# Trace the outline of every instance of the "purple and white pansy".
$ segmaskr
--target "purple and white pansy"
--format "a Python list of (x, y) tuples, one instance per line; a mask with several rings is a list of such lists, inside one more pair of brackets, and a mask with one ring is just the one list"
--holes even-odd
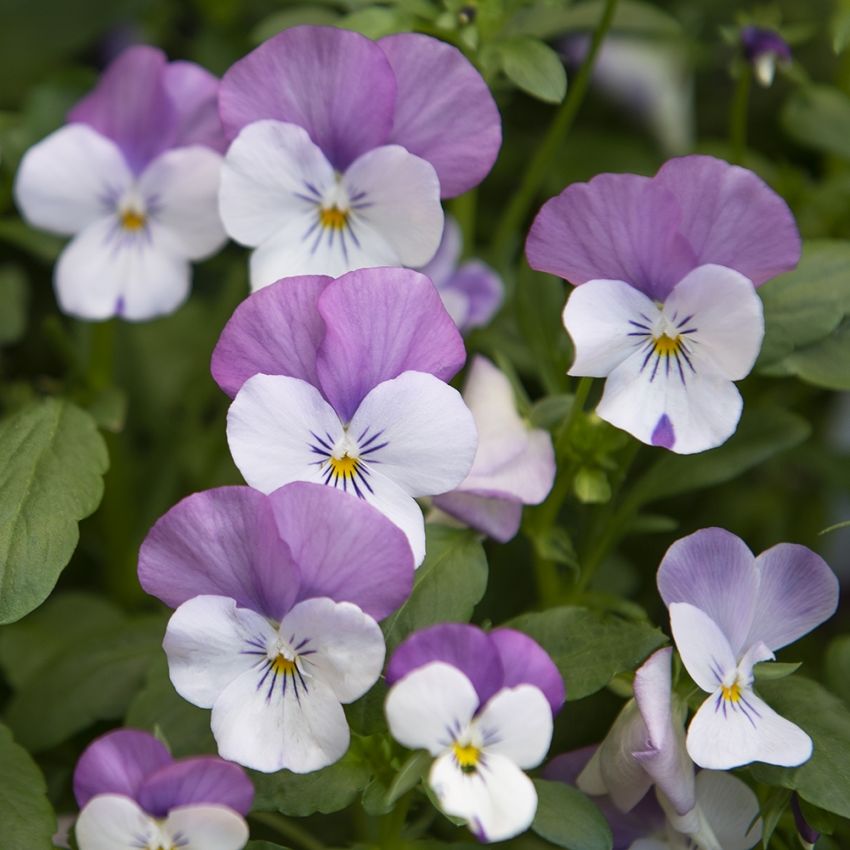
[(520, 526), (523, 504), (541, 504), (552, 488), (556, 469), (554, 452), (551, 437), (547, 431), (530, 427), (517, 413), (511, 384), (507, 377), (489, 360), (479, 355), (472, 362), (463, 391), (463, 398), (472, 413), (478, 433), (478, 446), (472, 468), (464, 481), (452, 492), (433, 497), (433, 505), (441, 511), (500, 542), (506, 542), (515, 536)]
[(752, 66), (754, 77), (761, 86), (768, 87), (773, 83), (777, 66), (786, 68), (792, 63), (792, 53), (789, 45), (781, 35), (775, 30), (753, 25), (742, 27), (740, 35), (741, 45), (744, 57)]
[(199, 757), (174, 760), (163, 743), (149, 733), (130, 729), (121, 729), (106, 734), (90, 744), (79, 759), (74, 775), (74, 792), (81, 810), (75, 828), (78, 850), (115, 850), (119, 848), (138, 850), (162, 850), (166, 848), (202, 848), (206, 850), (242, 850), (250, 834), (243, 817), (251, 808), (254, 792), (251, 782), (240, 767), (215, 757)]
[(564, 324), (575, 344), (575, 359), (569, 374), (607, 378), (597, 412), (600, 417), (647, 443), (685, 454), (703, 451), (720, 445), (735, 432), (744, 402), (734, 383), (750, 373), (759, 352), (764, 330), (762, 307), (754, 288), (797, 264), (800, 254), (800, 240), (793, 217), (785, 202), (752, 172), (708, 156), (689, 156), (668, 161), (653, 178), (627, 174), (601, 174), (587, 183), (573, 184), (543, 206), (530, 231), (525, 251), (532, 268), (558, 275), (576, 286), (564, 310)]
[(456, 196), (478, 184), (491, 169), (501, 144), (500, 116), (485, 81), (458, 49), (421, 34), (403, 33), (373, 41), (357, 33), (329, 27), (297, 26), (278, 34), (236, 63), (223, 77), (220, 95), (221, 116), (231, 145), (226, 157), (220, 196), (220, 212), (229, 236), (254, 249), (251, 259), (251, 285), (255, 290), (288, 275), (319, 274), (338, 276), (353, 269), (380, 266), (423, 266), (434, 256), (444, 227), (440, 198)]
[(227, 435), (234, 461), (250, 486), (268, 493), (291, 481), (317, 481), (371, 503), (406, 532), (418, 565), (425, 553), (424, 520), (415, 498), (448, 492), (461, 483), (471, 468), (477, 444), (475, 422), (459, 393), (445, 383), (460, 369), (466, 357), (462, 339), (429, 279), (414, 271), (401, 269), (364, 269), (337, 278), (307, 276), (285, 279), (252, 295), (239, 306), (224, 329), (212, 357), (212, 374), (225, 392), (235, 397), (228, 414)]
[(31, 148), (23, 158), (14, 187), (18, 207), (31, 225), (72, 239), (59, 258), (54, 275), (56, 295), (63, 312), (94, 321), (116, 316), (140, 321), (175, 310), (186, 298), (190, 289), (191, 262), (211, 256), (227, 241), (216, 207), (225, 141), (217, 110), (218, 79), (190, 62), (168, 62), (160, 50), (140, 45), (126, 50), (108, 67), (94, 91), (72, 109), (67, 124)]
[(702, 767), (725, 770), (757, 761), (784, 766), (797, 766), (811, 756), (812, 743), (805, 731), (776, 713), (753, 690), (755, 664), (774, 659), (774, 651), (802, 637), (834, 614), (838, 601), (838, 578), (818, 555), (801, 545), (782, 543), (755, 557), (743, 541), (723, 528), (703, 529), (674, 543), (667, 552), (658, 571), (658, 589), (669, 610), (673, 635), (684, 666), (696, 684), (710, 695), (697, 712), (688, 728), (687, 749), (692, 759)]
[(139, 577), (142, 587), (174, 609), (163, 641), (173, 685), (186, 700), (212, 710), (211, 725), (221, 756), (266, 773), (286, 768), (298, 774), (317, 770), (340, 759), (348, 749), (350, 733), (342, 706), (359, 698), (377, 681), (383, 666), (386, 646), (377, 621), (394, 611), (411, 592), (414, 568), (411, 550), (403, 533), (370, 505), (317, 483), (294, 483), (267, 496), (248, 487), (227, 487), (194, 494), (181, 501), (156, 523), (140, 548)]
[(551, 659), (539, 645), (524, 634), (505, 628), (488, 633), (469, 625), (444, 624), (414, 633), (395, 650), (387, 670), (387, 681), (391, 685), (385, 708), (391, 734), (406, 747), (426, 750), (435, 758), (427, 780), (445, 813), (463, 819), (480, 841), (500, 841), (519, 834), (531, 826), (537, 807), (537, 792), (524, 771), (542, 763), (551, 742), (553, 715), (561, 709), (565, 698), (563, 680)]

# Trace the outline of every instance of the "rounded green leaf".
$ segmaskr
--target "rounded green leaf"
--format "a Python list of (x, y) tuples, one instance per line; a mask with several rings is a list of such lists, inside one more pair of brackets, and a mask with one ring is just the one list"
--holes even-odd
[(569, 850), (611, 850), (613, 843), (611, 830), (603, 815), (590, 799), (577, 789), (563, 783), (547, 781), (536, 779), (534, 783), (538, 796), (537, 812), (531, 828), (536, 834), (557, 846)]
[(531, 37), (518, 37), (500, 43), (496, 46), (502, 69), (507, 77), (521, 89), (536, 98), (551, 103), (560, 103), (566, 94), (567, 84), (567, 76), (562, 60), (556, 52), (543, 42)]

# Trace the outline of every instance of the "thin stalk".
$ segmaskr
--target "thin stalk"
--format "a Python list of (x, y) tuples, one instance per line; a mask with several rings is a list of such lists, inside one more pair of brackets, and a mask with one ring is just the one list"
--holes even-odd
[(92, 323), (90, 327), (89, 364), (88, 368), (87, 381), (89, 388), (96, 391), (105, 389), (113, 383), (115, 332), (117, 320), (111, 319), (107, 321)]
[(477, 191), (473, 189), (454, 199), (450, 203), (450, 210), (460, 226), (463, 239), (463, 257), (468, 256), (474, 252), (475, 242)]
[(738, 164), (743, 162), (746, 151), (749, 98), (752, 80), (752, 69), (748, 63), (743, 63), (736, 84), (730, 111), (730, 141), (732, 162)]
[(248, 818), (269, 827), (288, 840), (295, 842), (305, 850), (326, 850), (325, 845), (315, 838), (304, 828), (292, 820), (274, 812), (254, 812)]

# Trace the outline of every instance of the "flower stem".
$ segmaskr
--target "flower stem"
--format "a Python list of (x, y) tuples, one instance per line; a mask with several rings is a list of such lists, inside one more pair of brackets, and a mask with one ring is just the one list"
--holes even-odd
[(305, 850), (326, 850), (325, 846), (301, 826), (290, 819), (274, 812), (252, 812), (248, 818), (273, 829), (286, 839), (297, 843)]
[(732, 163), (742, 164), (746, 152), (747, 126), (749, 98), (752, 79), (752, 71), (749, 63), (743, 63), (736, 84), (730, 112), (730, 142)]
[(525, 171), (522, 181), (496, 226), (492, 243), (493, 253), (501, 266), (506, 263), (516, 245), (516, 236), (543, 184), (549, 168), (560, 150), (587, 92), (593, 67), (601, 45), (613, 21), (618, 0), (606, 0), (604, 11), (593, 35), (589, 51), (571, 84), (568, 92), (545, 136)]
[(111, 319), (106, 321), (91, 323), (90, 328), (89, 361), (87, 377), (87, 383), (90, 389), (96, 391), (105, 389), (113, 383), (113, 358), (115, 339), (115, 328), (117, 320)]
[(450, 203), (450, 210), (460, 226), (463, 238), (463, 257), (469, 256), (474, 252), (476, 217), (477, 191), (473, 189), (454, 199)]

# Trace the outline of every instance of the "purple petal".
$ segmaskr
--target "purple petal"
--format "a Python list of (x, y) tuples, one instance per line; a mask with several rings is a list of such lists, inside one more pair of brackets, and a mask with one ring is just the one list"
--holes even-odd
[(184, 499), (158, 520), (147, 536), (140, 550), (138, 573), (143, 588), (173, 608), (198, 595), (217, 595), (234, 599), (239, 605), (279, 621), (297, 599), (300, 582), (298, 569), (286, 544), (279, 537), (271, 503), (265, 495), (248, 487), (220, 487), (194, 494)]
[(785, 201), (760, 178), (750, 171), (709, 156), (694, 155), (673, 159), (664, 164), (652, 182), (670, 191), (681, 205), (682, 215), (679, 229), (694, 251), (697, 265), (712, 263), (727, 266), (745, 275), (757, 286), (777, 275), (794, 268), (800, 259), (801, 242), (794, 218)]
[(552, 659), (538, 643), (523, 633), (507, 628), (493, 630), (489, 635), (497, 650), (504, 670), (503, 687), (512, 687), (522, 684), (529, 684), (537, 687), (545, 694), (554, 715), (559, 712), (565, 701), (565, 689), (563, 679)]
[(759, 574), (758, 595), (753, 622), (746, 641), (748, 647), (762, 641), (773, 651), (797, 640), (833, 615), (838, 605), (839, 585), (836, 575), (821, 557), (806, 547), (795, 544), (783, 543), (766, 550), (755, 559), (755, 567)]
[(392, 268), (354, 270), (331, 283), (319, 298), (318, 307), (327, 329), (318, 357), (318, 375), (324, 395), (344, 420), (350, 419), (367, 393), (377, 385), (406, 371), (427, 372), (446, 382), (461, 368), (466, 357), (462, 339), (431, 281), (419, 273), (408, 269)]
[(778, 32), (771, 29), (751, 25), (744, 27), (741, 31), (741, 42), (745, 56), (748, 61), (753, 61), (766, 53), (772, 53), (783, 61), (790, 62), (792, 58), (792, 53), (789, 45)]
[(471, 260), (460, 267), (441, 290), (452, 290), (463, 294), (468, 300), (469, 310), (461, 326), (462, 331), (487, 325), (498, 310), (502, 303), (504, 295), (504, 285), (500, 276), (488, 265), (478, 260)]
[(522, 503), (502, 493), (495, 494), (454, 491), (432, 498), (432, 504), (441, 510), (470, 527), (501, 543), (511, 540), (518, 532), (522, 516)]
[(83, 808), (91, 798), (99, 794), (109, 793), (120, 794), (136, 799), (138, 791), (146, 777), (161, 768), (172, 763), (172, 759), (165, 745), (149, 733), (131, 729), (120, 729), (108, 733), (93, 741), (82, 754), (76, 765), (73, 781), (74, 791), (79, 807)]
[(462, 231), (456, 219), (450, 215), (446, 215), (444, 219), (444, 227), (442, 237), (436, 253), (429, 262), (418, 270), (432, 281), (438, 290), (446, 284), (457, 268), (462, 251), (463, 243)]
[(254, 790), (251, 782), (241, 767), (216, 757), (199, 757), (177, 761), (158, 770), (147, 778), (138, 791), (138, 802), (146, 812), (158, 818), (165, 817), (174, 807), (198, 804), (214, 804), (226, 806), (244, 816), (248, 813), (253, 802)]
[(255, 374), (283, 375), (302, 379), (318, 387), (316, 364), (317, 352), (325, 333), (325, 326), (317, 307), (319, 297), (332, 278), (320, 276), (299, 276), (285, 279), (257, 291), (241, 303), (225, 326), (213, 352), (211, 366), (213, 377), (225, 393), (233, 398), (244, 382)]
[(360, 155), (387, 142), (392, 127), (396, 96), (396, 83), (392, 68), (380, 47), (360, 34), (331, 27), (300, 26), (283, 31), (234, 64), (223, 77), (220, 92), (220, 108), (226, 134), (232, 140), (245, 125), (263, 119), (272, 119), (296, 124), (306, 129), (314, 143), (319, 146), (336, 169), (343, 171)]
[(675, 433), (673, 425), (666, 412), (659, 419), (652, 433), (651, 438), (652, 445), (672, 449), (675, 442)]
[(298, 596), (299, 601), (316, 597), (328, 597), (336, 601), (353, 602), (376, 620), (382, 619), (397, 609), (411, 593), (414, 573), (413, 554), (404, 532), (371, 505), (337, 489), (319, 484), (298, 482), (275, 491), (270, 497), (280, 535), (287, 543), (300, 572), (302, 585)]
[(439, 176), (442, 197), (452, 197), (461, 194), (481, 182), (493, 166), (501, 145), (501, 123), (499, 113), (488, 87), (474, 66), (454, 47), (428, 36), (406, 33), (385, 37), (378, 42), (391, 63), (398, 86), (397, 103), (390, 141), (400, 144), (413, 153), (431, 162)]
[(475, 626), (463, 624), (440, 624), (414, 633), (395, 650), (389, 663), (386, 674), (387, 683), (391, 685), (412, 671), (432, 662), (439, 661), (447, 663), (455, 667), (467, 676), (475, 688), (482, 706), (502, 687), (504, 672), (496, 646), (485, 632)]
[(160, 50), (146, 46), (136, 46), (126, 50), (108, 66), (94, 90), (74, 107), (68, 115), (69, 122), (85, 123), (118, 144), (133, 172), (140, 173), (151, 160), (171, 145), (177, 121), (176, 110), (163, 83), (163, 73), (166, 67), (166, 57)]
[(557, 275), (576, 285), (595, 279), (621, 280), (634, 286), (653, 299), (664, 300), (672, 289), (696, 263), (692, 250), (678, 232), (682, 212), (675, 196), (648, 178), (627, 174), (601, 174), (589, 182), (570, 185), (558, 196), (546, 202), (533, 222), (526, 245), (526, 254), (531, 268)]
[(729, 641), (736, 657), (743, 648), (753, 619), (758, 593), (758, 580), (754, 557), (742, 540), (724, 529), (710, 528), (700, 530), (675, 542), (667, 551), (658, 570), (657, 581), (659, 591), (666, 605), (676, 602), (686, 602), (702, 610), (717, 624)]
[(227, 145), (218, 109), (219, 80), (205, 69), (191, 62), (178, 61), (168, 64), (164, 71), (163, 82), (169, 98), (176, 107), (177, 120), (173, 142), (174, 146), (202, 145), (222, 153), (226, 151)]

